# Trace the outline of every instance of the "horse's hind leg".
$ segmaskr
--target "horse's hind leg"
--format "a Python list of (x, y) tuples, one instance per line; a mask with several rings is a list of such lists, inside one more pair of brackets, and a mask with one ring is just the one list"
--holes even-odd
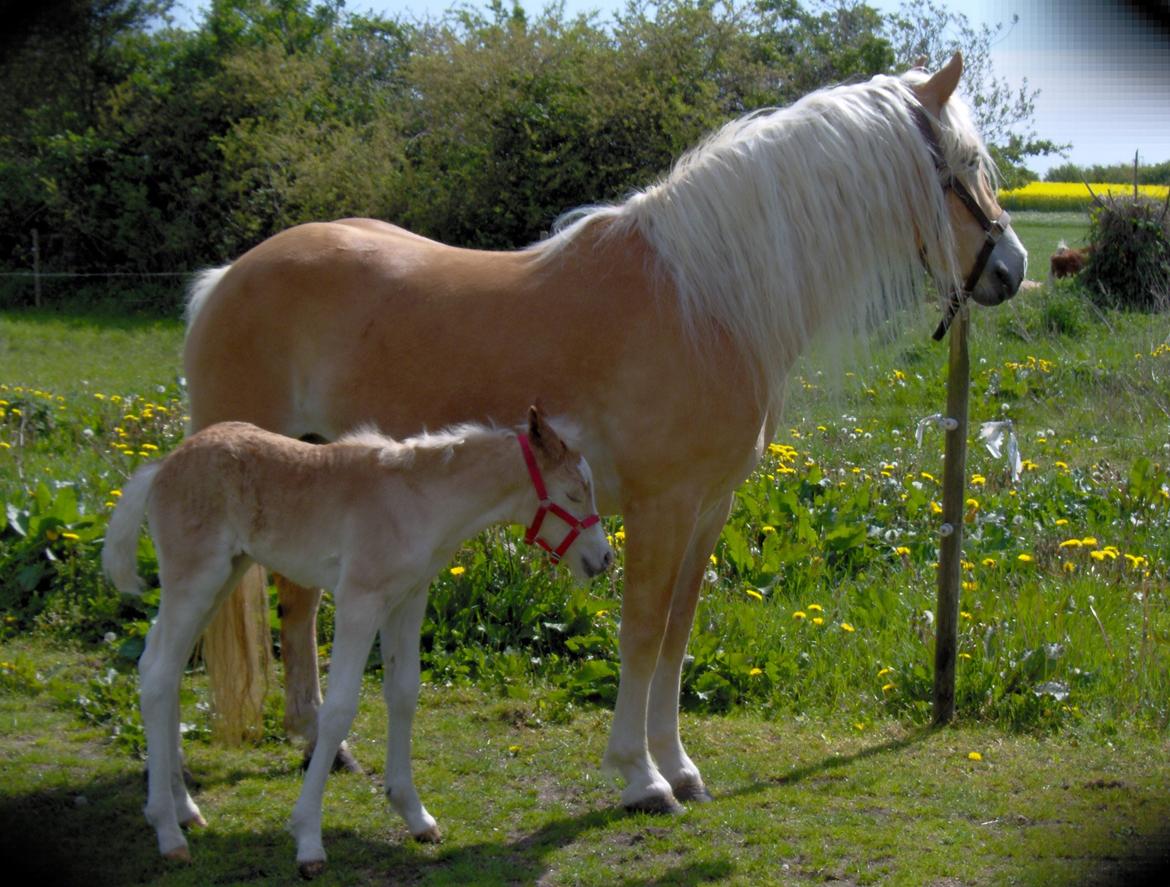
[(387, 754), (384, 787), (389, 802), (404, 820), (416, 841), (438, 842), (442, 837), (435, 820), (421, 803), (413, 782), (411, 757), (412, 727), (418, 699), (420, 674), (419, 651), (421, 626), (426, 609), (427, 588), (425, 584), (410, 594), (384, 621), (381, 631), (381, 648), (384, 668), (383, 694), (388, 716)]
[[(306, 740), (302, 767), (307, 767), (314, 751), (317, 735), (317, 716), (322, 700), (320, 686), (316, 636), (318, 610), (322, 595), (322, 590), (302, 587), (277, 574), (274, 579), (278, 594), (278, 613), (280, 621), (282, 663), (284, 672), (285, 700), (284, 728), (289, 732)], [(343, 741), (338, 749), (333, 765), (334, 770), (342, 769), (360, 773), (362, 769)]]
[(680, 738), (678, 714), (682, 665), (703, 578), (712, 551), (729, 512), (731, 495), (721, 499), (700, 518), (679, 575), (671, 601), (666, 631), (650, 690), (647, 724), (649, 749), (663, 775), (670, 783), (675, 796), (680, 801), (708, 801), (710, 797), (697, 767), (685, 752)]

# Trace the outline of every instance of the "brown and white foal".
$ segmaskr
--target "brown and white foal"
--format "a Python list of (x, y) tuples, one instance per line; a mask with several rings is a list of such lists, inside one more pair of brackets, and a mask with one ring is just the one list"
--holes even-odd
[[(592, 577), (609, 568), (614, 556), (597, 518), (590, 467), (550, 426), (539, 408), (532, 407), (526, 434), (469, 424), (399, 442), (371, 431), (358, 431), (323, 447), (307, 444), (242, 423), (220, 423), (191, 436), (163, 461), (143, 467), (126, 485), (108, 529), (103, 556), (105, 570), (120, 590), (137, 594), (136, 555), (139, 528), (146, 514), (156, 547), (162, 593), (159, 612), (140, 661), (141, 707), (148, 745), (147, 820), (156, 828), (161, 854), (173, 859), (190, 859), (181, 826), (206, 824), (184, 784), (181, 770), (178, 695), (180, 680), (196, 640), (211, 616), (250, 565), (256, 561), (305, 586), (332, 588), (335, 601), (335, 634), (327, 696), (319, 713), (317, 743), (290, 821), (302, 874), (320, 872), (325, 858), (321, 835), (322, 796), (330, 765), (355, 716), (362, 674), (376, 632), (381, 630), (385, 697), (389, 718), (385, 789), (390, 801), (418, 840), (439, 840), (437, 824), (420, 802), (412, 781), (410, 755), (411, 729), (419, 687), (419, 637), (429, 583), (466, 539), (495, 522), (530, 523), (527, 539), (552, 551), (554, 561), (565, 556), (576, 579)], [(542, 537), (554, 521), (565, 525), (562, 536)]]

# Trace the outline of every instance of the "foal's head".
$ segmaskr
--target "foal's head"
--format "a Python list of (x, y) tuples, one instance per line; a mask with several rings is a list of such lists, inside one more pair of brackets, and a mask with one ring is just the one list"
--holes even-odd
[(567, 560), (574, 578), (581, 580), (591, 578), (607, 570), (613, 563), (614, 555), (597, 515), (591, 470), (585, 458), (565, 442), (549, 424), (539, 406), (532, 406), (529, 411), (527, 437), (530, 447), (534, 498), (539, 501), (525, 539), (549, 551), (554, 561)]

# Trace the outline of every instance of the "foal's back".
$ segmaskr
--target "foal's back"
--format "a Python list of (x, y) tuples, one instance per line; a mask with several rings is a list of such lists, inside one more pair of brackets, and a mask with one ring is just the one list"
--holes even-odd
[(378, 453), (373, 447), (336, 444), (317, 446), (278, 435), (246, 423), (233, 422), (216, 424), (187, 438), (165, 461), (154, 480), (149, 509), (152, 531), (176, 568), (175, 557), (195, 559), (213, 553), (230, 558), (242, 554), (290, 576), (302, 575), (315, 581), (330, 580), (356, 508), (370, 497), (386, 470), (378, 471)]

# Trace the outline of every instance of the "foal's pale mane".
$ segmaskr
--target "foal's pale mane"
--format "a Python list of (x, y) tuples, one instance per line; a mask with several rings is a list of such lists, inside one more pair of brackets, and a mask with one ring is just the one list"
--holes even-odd
[[(615, 206), (587, 207), (566, 215), (556, 236), (531, 248), (552, 257), (585, 232), (608, 220), (605, 237), (637, 230), (655, 249), (659, 271), (674, 280), (684, 321), (701, 350), (713, 330), (729, 335), (760, 370), (763, 399), (775, 404), (788, 368), (818, 330), (858, 328), (921, 296), (923, 259), (944, 292), (958, 279), (950, 221), (930, 150), (914, 121), (911, 110), (918, 102), (909, 85), (921, 76), (916, 71), (903, 78), (879, 76), (866, 83), (821, 90), (784, 109), (749, 115), (729, 123), (680, 159), (664, 179)], [(966, 108), (953, 96), (937, 124), (946, 161), (960, 172), (972, 157), (989, 169), (991, 164)]]
[(489, 439), (498, 440), (513, 435), (508, 430), (476, 423), (465, 423), (450, 426), (435, 432), (426, 432), (400, 441), (381, 433), (373, 425), (363, 425), (339, 437), (336, 444), (361, 447), (376, 451), (381, 464), (391, 467), (405, 467), (413, 464), (419, 456), (438, 456), (442, 462), (449, 461), (454, 455), (456, 448)]

